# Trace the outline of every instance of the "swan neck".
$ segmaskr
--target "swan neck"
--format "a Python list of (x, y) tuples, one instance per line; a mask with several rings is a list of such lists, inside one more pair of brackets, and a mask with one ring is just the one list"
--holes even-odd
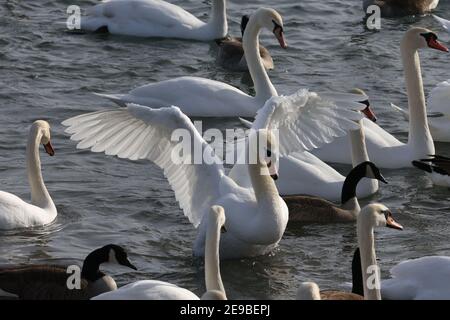
[(214, 34), (216, 39), (220, 39), (226, 37), (228, 32), (228, 28), (226, 10), (226, 0), (213, 0), (211, 9), (210, 18), (207, 24), (207, 29), (212, 31)]
[(376, 258), (373, 227), (368, 220), (365, 215), (361, 214), (359, 217), (357, 224), (357, 231), (358, 243), (360, 250), (362, 275), (363, 279), (364, 297), (365, 300), (381, 300), (380, 287), (380, 276)]
[(363, 125), (362, 121), (359, 121), (359, 129), (355, 130), (350, 130), (350, 134), (349, 134), (351, 146), (352, 154), (352, 164), (354, 168), (359, 164), (363, 162), (369, 161), (369, 158), (366, 145), (365, 136)]
[(253, 80), (256, 94), (256, 99), (262, 103), (258, 108), (269, 99), (274, 96), (279, 96), (269, 77), (265, 69), (259, 53), (259, 34), (261, 30), (261, 27), (258, 22), (258, 15), (252, 15), (245, 30), (243, 38), (243, 45), (245, 57), (252, 80)]
[(409, 132), (408, 143), (421, 151), (429, 153), (434, 153), (434, 147), (427, 119), (425, 97), (421, 72), (421, 68), (419, 55), (417, 49), (411, 46), (407, 38), (402, 41), (401, 48), (401, 53), (405, 76), (410, 120), (409, 121)]
[(274, 194), (278, 195), (278, 191), (274, 181), (270, 175), (267, 166), (259, 164), (249, 164), (248, 167), (250, 177), (257, 201), (259, 205), (263, 205), (267, 209), (267, 201), (271, 202), (279, 197), (273, 197)]
[(39, 147), (42, 137), (42, 133), (40, 129), (35, 128), (30, 131), (28, 140), (26, 152), (27, 164), (27, 168), (28, 180), (30, 185), (31, 191), (31, 202), (32, 204), (44, 209), (47, 208), (54, 208), (54, 205), (44, 183), (41, 170), (41, 165), (39, 153)]
[(208, 228), (206, 237), (205, 254), (205, 277), (206, 287), (207, 291), (217, 290), (225, 294), (225, 290), (223, 284), (220, 271), (219, 247), (220, 241), (220, 231), (221, 227), (218, 222), (219, 221), (214, 221), (214, 224), (210, 224)]

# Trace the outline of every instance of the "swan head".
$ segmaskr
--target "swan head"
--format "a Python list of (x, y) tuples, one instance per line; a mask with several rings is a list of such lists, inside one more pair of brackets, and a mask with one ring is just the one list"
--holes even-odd
[(373, 227), (387, 227), (399, 230), (403, 230), (403, 228), (400, 224), (395, 221), (391, 212), (387, 207), (382, 204), (377, 203), (373, 203), (366, 206), (362, 209), (357, 219), (359, 222), (363, 221), (369, 224)]
[(435, 49), (440, 51), (449, 52), (448, 48), (438, 41), (438, 37), (436, 33), (428, 29), (419, 27), (413, 27), (407, 31), (404, 37), (404, 40), (417, 49), (424, 48), (430, 48)]
[(210, 220), (209, 218), (210, 226), (208, 227), (218, 229), (220, 228), (222, 233), (226, 232), (225, 223), (226, 219), (224, 210), (223, 206), (215, 205), (211, 207), (210, 214)]
[(256, 19), (259, 25), (273, 32), (273, 33), (279, 42), (280, 46), (285, 49), (288, 46), (284, 37), (283, 20), (280, 14), (276, 10), (269, 8), (259, 8), (250, 19), (251, 22), (253, 18)]
[[(371, 105), (369, 100), (368, 98), (360, 101), (358, 102), (363, 104), (367, 107), (361, 111), (368, 119), (374, 122), (378, 121), (377, 120), (377, 118), (371, 107)], [(350, 93), (362, 95), (362, 96), (367, 97), (366, 93), (361, 89), (357, 88), (355, 88), (351, 90)]]
[(36, 136), (40, 136), (40, 141), (43, 145), (46, 152), (48, 154), (52, 157), (55, 153), (51, 143), (51, 141), (50, 126), (48, 122), (43, 120), (38, 120), (33, 123), (31, 130)]
[(361, 163), (356, 167), (362, 167), (360, 168), (364, 170), (365, 174), (364, 176), (371, 179), (375, 179), (387, 184), (388, 183), (387, 181), (381, 173), (379, 168), (372, 162), (368, 161), (366, 161)]
[(265, 175), (269, 174), (274, 180), (278, 180), (278, 172), (279, 150), (278, 137), (272, 130), (266, 129), (262, 129), (258, 130), (251, 130), (249, 136), (249, 156), (250, 164), (254, 163), (254, 159), (256, 158), (256, 162), (261, 168), (261, 174)]
[(296, 297), (297, 300), (321, 300), (320, 292), (319, 288), (317, 284), (313, 282), (305, 282), (301, 283), (298, 289)]

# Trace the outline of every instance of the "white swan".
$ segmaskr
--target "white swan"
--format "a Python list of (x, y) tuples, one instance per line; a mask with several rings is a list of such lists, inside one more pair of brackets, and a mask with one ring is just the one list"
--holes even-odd
[(158, 0), (111, 0), (99, 4), (89, 9), (86, 16), (82, 17), (81, 22), (81, 29), (87, 31), (104, 31), (114, 34), (144, 37), (162, 37), (188, 39), (204, 41), (209, 41), (222, 38), (226, 36), (228, 31), (225, 0), (212, 0), (212, 7), (209, 21), (205, 23), (180, 7), (164, 1)]
[(398, 300), (446, 300), (450, 299), (450, 257), (444, 256), (428, 256), (404, 261), (393, 267), (390, 271), (392, 279), (383, 280), (381, 284), (381, 291), (383, 299)]
[(6, 230), (46, 225), (52, 222), (57, 217), (57, 210), (47, 190), (42, 177), (39, 153), (39, 145), (42, 143), (46, 152), (51, 156), (55, 155), (50, 140), (50, 125), (45, 121), (39, 120), (34, 122), (30, 129), (29, 134), (26, 152), (28, 179), (31, 190), (31, 204), (10, 193), (0, 191), (0, 229)]
[[(293, 97), (275, 97), (269, 100), (260, 111), (255, 121), (261, 128), (250, 133), (245, 149), (248, 156), (249, 147), (260, 146), (257, 141), (267, 142), (267, 155), (258, 152), (245, 166), (251, 181), (250, 187), (239, 187), (233, 179), (225, 175), (222, 161), (200, 135), (189, 118), (176, 107), (156, 109), (131, 104), (126, 108), (100, 111), (83, 115), (64, 121), (62, 124), (70, 127), (65, 131), (72, 135), (72, 139), (81, 142), (76, 146), (81, 149), (89, 148), (94, 152), (103, 152), (132, 160), (149, 159), (163, 169), (185, 214), (196, 227), (200, 224), (198, 236), (194, 245), (194, 255), (203, 256), (206, 228), (204, 214), (211, 206), (216, 204), (224, 207), (227, 218), (226, 226), (228, 231), (221, 239), (221, 258), (232, 258), (261, 255), (269, 252), (276, 247), (284, 232), (288, 219), (288, 210), (273, 181), (269, 176), (277, 173), (278, 142), (272, 133), (275, 129), (279, 130), (281, 139), (280, 150), (286, 153), (296, 150), (303, 151), (329, 141), (358, 125), (351, 119), (361, 119), (360, 113), (335, 107), (315, 94), (304, 91)], [(189, 141), (194, 147), (195, 155), (188, 146), (180, 150), (180, 137), (171, 137), (175, 129), (182, 139)], [(327, 124), (327, 131), (316, 127), (321, 121)], [(283, 102), (296, 97), (300, 100), (294, 104)], [(172, 158), (182, 151), (183, 159)]]
[(278, 94), (270, 81), (259, 55), (259, 34), (262, 27), (272, 31), (279, 41), (281, 46), (285, 49), (286, 43), (284, 39), (282, 18), (274, 9), (260, 8), (251, 16), (243, 38), (243, 44), (247, 63), (255, 86), (256, 96), (253, 97), (232, 86), (225, 83), (203, 78), (187, 76), (141, 86), (123, 95), (100, 95), (112, 100), (122, 106), (130, 102), (155, 108), (177, 106), (188, 116), (211, 117), (234, 117), (238, 116), (253, 117), (269, 98)]
[(413, 165), (417, 168), (426, 172), (427, 176), (431, 179), (434, 185), (445, 187), (450, 187), (450, 158), (448, 158), (443, 156), (435, 155), (430, 158), (419, 160), (413, 161)]
[(443, 27), (446, 31), (450, 33), (450, 20), (447, 20), (442, 18), (435, 15), (432, 16), (443, 26)]
[[(207, 292), (202, 297), (202, 299), (213, 300), (225, 300), (227, 299), (220, 272), (219, 249), (221, 230), (225, 231), (224, 227), (225, 223), (225, 215), (223, 207), (217, 206), (212, 206), (208, 215), (205, 254), (205, 279)], [(198, 296), (188, 290), (166, 282), (151, 280), (142, 280), (124, 286), (114, 291), (104, 293), (91, 299), (93, 300), (199, 300)]]
[[(401, 230), (404, 228), (394, 220), (390, 211), (387, 207), (381, 204), (369, 204), (363, 208), (357, 217), (357, 235), (361, 256), (361, 268), (363, 280), (362, 282), (364, 291), (364, 299), (369, 300), (381, 300), (380, 289), (380, 273), (377, 264), (375, 249), (374, 230), (377, 227), (387, 227)], [(297, 299), (307, 299), (313, 297), (328, 300), (360, 300), (363, 298), (359, 294), (331, 290), (323, 291), (318, 294), (318, 286), (310, 283), (300, 285), (297, 295)], [(372, 286), (367, 285), (372, 284)]]
[[(409, 107), (410, 112), (409, 133), (408, 143), (403, 143), (374, 123), (363, 119), (366, 136), (366, 142), (370, 159), (381, 168), (396, 168), (411, 167), (411, 161), (425, 157), (430, 154), (434, 154), (434, 146), (427, 120), (425, 101), (418, 49), (427, 47), (447, 52), (449, 50), (438, 42), (436, 34), (427, 29), (414, 27), (407, 31), (403, 38), (401, 45), (401, 52), (405, 73)], [(351, 164), (351, 153), (346, 143), (345, 138), (339, 138), (331, 144), (326, 145), (320, 149), (316, 149), (313, 153), (321, 159), (328, 162), (343, 163)], [(390, 157), (385, 157), (386, 153), (389, 153)]]

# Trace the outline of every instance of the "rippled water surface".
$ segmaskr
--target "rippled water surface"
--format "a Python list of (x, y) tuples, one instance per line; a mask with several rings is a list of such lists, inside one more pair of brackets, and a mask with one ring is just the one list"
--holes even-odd
[[(192, 245), (196, 232), (179, 209), (170, 187), (158, 167), (146, 161), (134, 162), (78, 150), (63, 132), (60, 122), (74, 115), (113, 106), (108, 102), (94, 96), (91, 92), (123, 92), (140, 85), (184, 75), (201, 76), (229, 83), (247, 92), (254, 92), (248, 77), (215, 66), (215, 44), (161, 39), (137, 39), (107, 35), (82, 35), (65, 33), (66, 6), (76, 3), (86, 9), (99, 1), (47, 0), (36, 1), (0, 0), (0, 165), (1, 189), (28, 198), (29, 190), (26, 177), (24, 154), (28, 127), (36, 119), (46, 119), (52, 124), (54, 145), (57, 154), (51, 158), (42, 153), (43, 175), (60, 214), (53, 225), (31, 230), (0, 233), (0, 264), (81, 261), (90, 250), (108, 243), (123, 244), (131, 253), (131, 259), (139, 268), (138, 273), (116, 268), (106, 268), (121, 285), (138, 279), (158, 279), (172, 282), (201, 294), (204, 290), (203, 264), (192, 258)], [(231, 34), (238, 34), (240, 16), (262, 6), (272, 6), (283, 15), (289, 48), (284, 52), (266, 31), (260, 40), (271, 51), (276, 67), (269, 75), (279, 92), (289, 94), (302, 87), (318, 90), (346, 90), (356, 86), (363, 87), (371, 97), (381, 125), (403, 140), (407, 138), (407, 122), (387, 108), (390, 101), (407, 106), (399, 52), (399, 42), (405, 30), (413, 25), (429, 27), (439, 32), (445, 43), (450, 39), (430, 16), (383, 20), (380, 33), (364, 29), (361, 0), (299, 0), (253, 1), (228, 1), (228, 16)], [(314, 280), (323, 288), (348, 288), (351, 280), (350, 263), (356, 240), (354, 224), (289, 226), (278, 249), (271, 256), (222, 262), (222, 274), (229, 298), (263, 298), (274, 299), (293, 298), (299, 281)], [(405, 230), (401, 232), (386, 230), (377, 231), (377, 249), (383, 277), (387, 277), (389, 268), (401, 260), (432, 254), (450, 255), (450, 190), (434, 187), (422, 173), (411, 169), (385, 171), (390, 183), (368, 201), (381, 201), (390, 207)], [(425, 89), (428, 93), (438, 82), (449, 78), (449, 55), (425, 49), (421, 54)], [(208, 16), (210, 1), (190, 0), (170, 0), (204, 19)], [(216, 119), (207, 124), (224, 128), (240, 125), (236, 119), (226, 120)], [(441, 0), (437, 13), (450, 19), (450, 1)], [(437, 144), (438, 153), (450, 155), (450, 144)], [(339, 166), (344, 174), (349, 167)]]

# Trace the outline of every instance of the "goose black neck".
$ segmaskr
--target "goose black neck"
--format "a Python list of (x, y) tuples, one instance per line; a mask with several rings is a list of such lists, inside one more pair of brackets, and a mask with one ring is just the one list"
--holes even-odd
[(366, 165), (363, 163), (353, 168), (347, 176), (345, 180), (342, 188), (341, 199), (341, 204), (344, 204), (349, 200), (355, 197), (356, 197), (356, 192), (357, 186), (360, 181), (366, 174)]
[(363, 279), (362, 274), (361, 263), (360, 250), (361, 249), (357, 248), (354, 253), (352, 261), (352, 293), (364, 296)]
[(88, 255), (84, 261), (81, 274), (82, 278), (86, 279), (89, 281), (95, 281), (103, 277), (105, 274), (99, 270), (101, 264), (109, 260), (108, 254), (110, 254), (101, 248), (93, 251)]

